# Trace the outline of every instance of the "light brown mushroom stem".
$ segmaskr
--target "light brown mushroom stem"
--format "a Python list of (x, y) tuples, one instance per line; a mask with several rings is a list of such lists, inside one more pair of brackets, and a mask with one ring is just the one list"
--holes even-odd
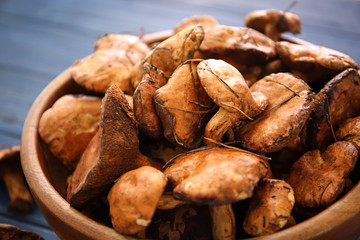
[(26, 185), (23, 174), (21, 168), (19, 169), (13, 169), (9, 171), (6, 171), (2, 176), (2, 177), (4, 181), (10, 198), (10, 204), (8, 209), (11, 211), (30, 212), (33, 208), (33, 202), (32, 197)]
[(9, 212), (10, 211), (30, 212), (33, 208), (33, 200), (31, 195), (27, 187), (22, 170), (20, 162), (20, 146), (16, 146), (0, 150), (0, 177), (4, 182), (8, 192), (10, 199), (10, 204), (8, 208)]
[(225, 204), (227, 205), (213, 206), (209, 206), (210, 213), (212, 220), (212, 226), (213, 240), (234, 240), (235, 238), (235, 217), (232, 208), (231, 204)]

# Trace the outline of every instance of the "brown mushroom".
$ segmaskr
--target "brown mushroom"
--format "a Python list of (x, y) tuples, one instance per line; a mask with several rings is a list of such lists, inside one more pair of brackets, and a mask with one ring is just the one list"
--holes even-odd
[(178, 200), (174, 198), (172, 192), (165, 192), (161, 197), (157, 204), (157, 209), (164, 210), (169, 210), (184, 205), (189, 204), (192, 202)]
[(294, 193), (292, 188), (289, 184), (282, 180), (276, 179), (265, 179), (259, 183), (254, 193), (254, 196), (250, 200), (250, 204), (244, 220), (243, 225), (245, 232), (253, 236), (258, 236), (271, 234), (280, 230), (285, 227), (291, 215), (291, 213), (295, 203)]
[(360, 154), (360, 116), (359, 116), (349, 119), (348, 119), (342, 124), (337, 132), (336, 136), (339, 141), (347, 141), (353, 143), (357, 148)]
[(275, 42), (263, 34), (251, 28), (246, 28), (222, 25), (214, 25), (214, 26), (206, 28), (205, 37), (202, 43), (201, 43), (199, 51), (203, 58), (207, 59), (212, 58), (235, 62), (238, 64), (250, 65), (257, 64), (263, 64), (273, 59), (276, 55)]
[(145, 134), (151, 138), (155, 139), (159, 139), (163, 137), (163, 130), (161, 122), (156, 112), (154, 98), (155, 91), (167, 83), (167, 79), (163, 72), (155, 66), (145, 63), (144, 66), (144, 72), (142, 80), (137, 87), (133, 95), (134, 114), (135, 118), (138, 123), (139, 127)]
[(166, 186), (167, 180), (162, 172), (150, 166), (145, 166), (134, 170), (132, 170), (124, 174), (119, 178), (111, 189), (108, 194), (108, 198), (110, 210), (110, 215), (112, 220), (112, 224), (115, 230), (123, 234), (136, 234), (143, 231), (150, 224), (153, 214)]
[(269, 102), (269, 106), (263, 113), (239, 127), (235, 134), (236, 137), (245, 148), (258, 152), (266, 153), (278, 151), (286, 146), (296, 138), (299, 134), (310, 114), (314, 96), (314, 94), (306, 83), (302, 80), (289, 73), (277, 73), (269, 75), (253, 84), (250, 88), (252, 92), (259, 92), (266, 96)]
[(309, 208), (316, 208), (328, 206), (337, 198), (344, 188), (346, 178), (354, 167), (358, 157), (358, 152), (355, 146), (349, 142), (343, 141), (339, 141), (330, 145), (322, 154), (320, 150), (312, 150), (307, 152), (297, 161), (292, 166), (287, 182), (293, 187), (295, 196), (296, 204), (302, 207)]
[(313, 85), (319, 82), (326, 82), (337, 74), (348, 68), (359, 68), (358, 64), (351, 58), (347, 55), (338, 51), (321, 46), (310, 44), (302, 45), (291, 43), (287, 41), (281, 41), (276, 43), (276, 49), (280, 58), (291, 70), (293, 74), (297, 75), (308, 83)]
[(0, 236), (2, 240), (44, 240), (42, 237), (30, 231), (24, 230), (12, 225), (3, 223), (0, 223)]
[(177, 33), (189, 27), (192, 27), (199, 24), (205, 29), (208, 27), (212, 26), (217, 25), (219, 24), (217, 20), (213, 17), (208, 15), (195, 15), (181, 20), (180, 22), (175, 25), (174, 29), (174, 33)]
[(213, 102), (206, 93), (200, 82), (196, 69), (199, 61), (197, 60), (188, 60), (176, 69), (170, 78), (167, 84), (157, 90), (156, 91), (154, 97), (155, 104), (158, 115), (162, 123), (165, 138), (174, 144), (180, 145), (185, 149), (193, 149), (199, 146), (202, 140), (203, 132), (204, 131), (203, 127), (206, 123), (214, 109), (213, 106), (214, 106)]
[[(0, 177), (4, 182), (8, 192), (10, 199), (10, 204), (8, 208), (9, 211), (30, 212), (33, 208), (33, 200), (31, 195), (27, 187), (25, 180), (24, 175), (22, 171), (20, 160), (20, 146), (14, 146), (10, 148), (5, 148), (0, 150)], [(2, 230), (0, 227), (0, 234)]]
[(117, 84), (125, 94), (133, 94), (134, 89), (130, 82), (131, 72), (134, 66), (133, 60), (129, 58), (126, 51), (115, 49), (108, 49), (104, 48), (96, 51), (90, 55), (82, 59), (75, 61), (71, 68), (71, 75), (75, 82), (89, 90), (98, 92), (105, 93), (112, 84)]
[(155, 66), (160, 70), (164, 72), (165, 76), (168, 78), (178, 66), (187, 60), (193, 58), (195, 52), (199, 47), (204, 37), (204, 30), (200, 25), (196, 25), (196, 26), (182, 30), (176, 34), (160, 43), (140, 61), (136, 65), (132, 72), (131, 82), (133, 87), (135, 89), (142, 79), (143, 75), (143, 67), (145, 62)]
[(102, 109), (100, 128), (87, 147), (69, 181), (67, 192), (67, 200), (73, 207), (81, 208), (89, 201), (97, 197), (106, 192), (115, 180), (127, 171), (146, 165), (150, 164), (148, 159), (139, 152), (139, 142), (136, 123), (124, 94), (118, 86), (112, 85), (108, 90), (104, 98)]
[(83, 95), (66, 95), (59, 98), (50, 109), (46, 110), (41, 117), (39, 123), (39, 134), (42, 140), (47, 144), (48, 148), (55, 157), (59, 159), (61, 163), (69, 169), (74, 170), (82, 154), (90, 141), (97, 131), (100, 123), (101, 111), (101, 98)]
[(113, 33), (111, 34), (107, 33), (98, 39), (94, 46), (95, 51), (102, 49), (113, 49), (124, 50), (130, 61), (134, 65), (144, 57), (150, 50), (148, 46), (138, 37), (134, 35), (126, 34), (117, 34)]
[(316, 95), (314, 103), (314, 107), (302, 133), (302, 140), (308, 149), (319, 149), (323, 152), (328, 145), (337, 140), (335, 134), (339, 127), (346, 119), (358, 116), (360, 115), (360, 74), (358, 70), (352, 69), (347, 69), (330, 80)]
[(208, 145), (211, 145), (215, 142), (220, 142), (223, 136), (229, 128), (230, 128), (238, 121), (244, 119), (251, 119), (262, 112), (267, 107), (268, 102), (264, 94), (256, 92), (251, 92), (240, 72), (236, 68), (222, 60), (209, 59), (199, 63), (197, 70), (201, 83), (207, 93), (219, 107), (218, 111), (207, 124), (205, 128), (205, 137), (214, 141), (212, 142), (208, 140), (204, 142)]
[[(268, 171), (267, 166), (262, 162), (262, 158), (251, 153), (237, 149), (227, 148), (209, 148), (209, 149), (194, 151), (187, 154), (176, 159), (171, 167), (175, 171), (180, 169), (173, 167), (177, 165), (183, 166), (182, 162), (187, 162), (189, 158), (194, 159), (195, 167), (183, 167), (183, 175), (184, 179), (180, 181), (178, 185), (174, 188), (173, 192), (175, 199), (191, 201), (198, 204), (220, 205), (232, 203), (241, 200), (251, 197), (254, 188), (259, 180), (265, 177)], [(176, 175), (171, 170), (165, 169), (164, 173), (170, 181), (175, 182), (172, 178), (182, 176), (179, 170)]]
[(299, 17), (295, 14), (274, 9), (269, 9), (265, 10), (256, 10), (248, 14), (245, 18), (245, 25), (258, 31), (263, 33), (274, 41), (279, 41), (281, 33), (286, 32), (290, 32), (294, 34), (299, 34), (301, 31), (301, 21)]

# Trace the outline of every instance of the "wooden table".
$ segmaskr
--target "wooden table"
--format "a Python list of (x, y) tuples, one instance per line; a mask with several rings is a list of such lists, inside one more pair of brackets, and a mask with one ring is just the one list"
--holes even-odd
[[(238, 0), (174, 0), (170, 1), (160, 0), (153, 1), (145, 0), (106, 0), (102, 1), (96, 0), (1, 0), (0, 6), (0, 148), (20, 143), (22, 127), (27, 113), (32, 103), (44, 87), (57, 75), (71, 65), (74, 61), (87, 55), (93, 51), (93, 45), (97, 38), (104, 34), (113, 32), (139, 35), (173, 28), (177, 22), (186, 17), (193, 15), (207, 14), (214, 16), (221, 24), (244, 26), (244, 17), (251, 11), (258, 9), (274, 8), (284, 10), (291, 4), (293, 0), (256, 0), (252, 1)], [(290, 11), (302, 17), (302, 32), (299, 38), (343, 52), (351, 56), (356, 62), (360, 64), (360, 0), (300, 0)], [(29, 214), (11, 213), (6, 211), (9, 201), (3, 182), (0, 182), (0, 223), (8, 223), (35, 232), (49, 240), (58, 239), (42, 216), (38, 208)]]

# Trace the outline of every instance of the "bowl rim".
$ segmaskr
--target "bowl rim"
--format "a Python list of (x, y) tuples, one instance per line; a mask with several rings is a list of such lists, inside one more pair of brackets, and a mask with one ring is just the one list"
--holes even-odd
[[(47, 108), (49, 101), (55, 101), (56, 90), (64, 87), (71, 80), (70, 69), (69, 67), (47, 85), (38, 96), (32, 105), (28, 113), (24, 123), (21, 139), (21, 162), (25, 176), (33, 195), (41, 210), (41, 206), (51, 206), (51, 210), (56, 217), (65, 222), (70, 221), (76, 230), (91, 238), (99, 237), (102, 239), (108, 238), (125, 240), (126, 239), (136, 239), (131, 237), (122, 235), (113, 229), (91, 219), (81, 213), (77, 210), (71, 207), (69, 203), (55, 190), (46, 176), (38, 159), (39, 149), (36, 143), (39, 142), (38, 127), (39, 120), (42, 114)], [(273, 234), (265, 236), (250, 238), (254, 240), (273, 239), (323, 239), (325, 235), (329, 239), (335, 239), (338, 235), (344, 239), (357, 238), (360, 234), (360, 229), (352, 229), (351, 226), (360, 222), (360, 181), (351, 190), (326, 209), (314, 216), (296, 225)], [(172, 33), (172, 31), (165, 31), (145, 35), (146, 42), (154, 42), (154, 40), (160, 40)], [(54, 228), (55, 233), (61, 236), (61, 233), (56, 232)], [(44, 218), (48, 221), (47, 217)], [(49, 196), (45, 198), (41, 197)]]

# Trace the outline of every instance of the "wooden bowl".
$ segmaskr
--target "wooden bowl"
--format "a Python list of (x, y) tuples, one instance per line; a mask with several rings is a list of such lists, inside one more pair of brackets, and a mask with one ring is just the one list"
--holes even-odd
[[(38, 126), (40, 118), (44, 111), (51, 107), (57, 99), (65, 94), (72, 93), (82, 93), (84, 90), (77, 85), (71, 78), (69, 68), (52, 81), (41, 93), (33, 104), (27, 116), (22, 133), (21, 146), (21, 159), (24, 173), (36, 202), (44, 216), (55, 232), (62, 239), (79, 239), (83, 240), (92, 239), (135, 239), (130, 237), (121, 235), (113, 229), (95, 221), (89, 218), (70, 206), (68, 202), (64, 199), (66, 186), (66, 179), (69, 173), (48, 151), (40, 139), (38, 133)], [(328, 208), (315, 216), (292, 227), (268, 236), (253, 238), (254, 240), (267, 239), (355, 239), (360, 236), (360, 182), (352, 190)], [(149, 43), (163, 39), (172, 33), (168, 31), (157, 33), (144, 36), (143, 40)]]

